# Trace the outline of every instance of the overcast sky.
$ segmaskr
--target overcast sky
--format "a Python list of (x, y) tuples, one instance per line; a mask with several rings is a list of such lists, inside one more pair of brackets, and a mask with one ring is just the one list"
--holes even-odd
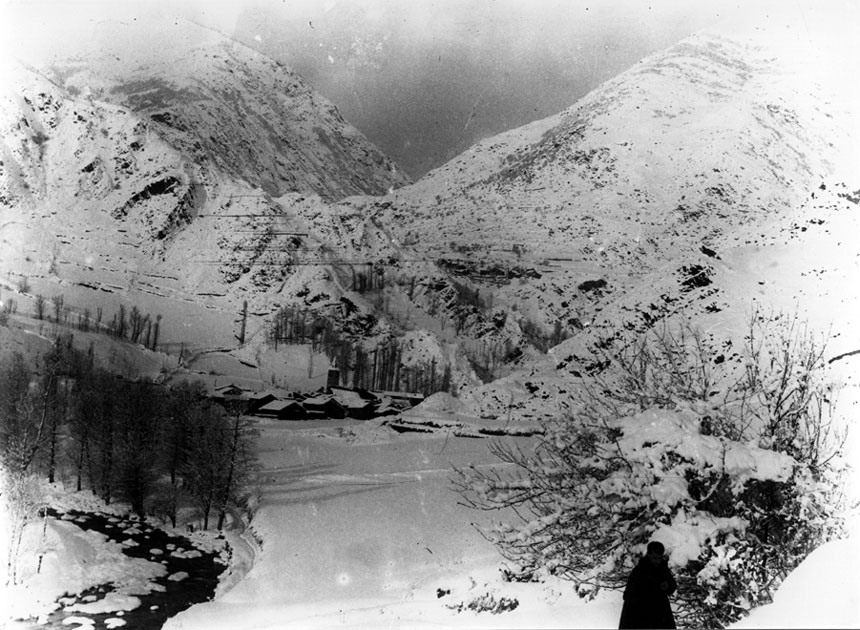
[(151, 13), (186, 17), (215, 28), (292, 67), (312, 86), (335, 103), (344, 116), (416, 179), (466, 149), (477, 140), (559, 112), (604, 81), (635, 64), (646, 55), (663, 49), (698, 30), (724, 21), (741, 19), (751, 7), (766, 7), (764, 0), (721, 0), (714, 2), (675, 0), (203, 0), (170, 1), (0, 0), (5, 13), (0, 18), (18, 37), (18, 47), (50, 36), (45, 25), (51, 16), (56, 27), (68, 32), (93, 15), (106, 18)]
[(343, 115), (415, 178), (465, 150), (477, 140), (559, 112), (604, 81), (636, 63), (641, 57), (666, 47), (698, 29), (718, 21), (734, 9), (734, 4), (617, 0), (483, 0), (348, 0), (321, 2), (290, 0), (249, 4), (236, 14), (230, 35), (294, 68), (316, 89), (336, 103)]

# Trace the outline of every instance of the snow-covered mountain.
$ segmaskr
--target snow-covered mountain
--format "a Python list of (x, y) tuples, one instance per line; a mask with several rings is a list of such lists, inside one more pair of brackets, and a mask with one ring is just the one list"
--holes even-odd
[(97, 23), (90, 37), (77, 40), (64, 50), (41, 61), (46, 76), (75, 96), (80, 95), (125, 107), (146, 120), (158, 134), (197, 165), (211, 165), (274, 196), (290, 192), (315, 193), (331, 201), (353, 194), (378, 194), (409, 182), (403, 173), (339, 115), (334, 105), (313, 91), (293, 71), (219, 33), (185, 20), (149, 20), (131, 22), (114, 20)]
[[(98, 22), (92, 37), (68, 42), (39, 59), (6, 60), (2, 72), (0, 200), (3, 223), (2, 273), (6, 289), (27, 289), (17, 296), (20, 310), (30, 312), (34, 296), (62, 296), (72, 322), (104, 312), (105, 324), (121, 305), (164, 317), (161, 341), (190, 347), (235, 346), (236, 315), (245, 299), (251, 301), (251, 319), (274, 308), (268, 298), (255, 301), (251, 293), (266, 292), (294, 271), (289, 262), (299, 252), (315, 248), (313, 236), (291, 218), (290, 205), (304, 203), (318, 206), (354, 193), (377, 194), (407, 183), (408, 179), (325, 100), (288, 69), (215, 32), (181, 20), (164, 22)], [(283, 205), (273, 199), (288, 194)]]
[[(64, 295), (64, 304), (79, 318), (103, 309), (106, 321), (121, 304), (164, 316), (160, 341), (167, 348), (221, 349), (244, 362), (250, 379), (275, 381), (284, 367), (262, 340), (276, 310), (286, 305), (316, 313), (372, 345), (395, 336), (408, 340), (412, 361), (431, 360), (454, 366), (456, 384), (465, 389), (510, 373), (525, 416), (547, 414), (542, 401), (565, 390), (594, 350), (676, 315), (707, 325), (749, 308), (750, 275), (739, 273), (790, 242), (803, 242), (828, 229), (832, 214), (854, 202), (851, 161), (855, 127), (840, 90), (846, 85), (829, 47), (842, 44), (788, 31), (774, 20), (764, 29), (704, 31), (638, 64), (557, 115), (485, 140), (412, 185), (324, 101), (287, 69), (214, 32), (180, 21), (167, 24), (101, 23), (92, 38), (29, 66), (18, 64), (10, 70), (2, 105), (3, 165), (0, 177), (3, 282), (25, 303), (35, 295)], [(476, 415), (493, 416), (510, 407), (510, 392), (497, 396), (493, 387), (461, 391)], [(550, 388), (522, 384), (524, 372), (561, 383)], [(246, 322), (239, 317), (246, 300), (250, 308)]]
[[(752, 310), (785, 309), (832, 337), (825, 356), (832, 378), (848, 385), (838, 404), (858, 402), (856, 315), (860, 313), (860, 227), (856, 108), (856, 43), (837, 29), (818, 31), (811, 15), (800, 34), (771, 19), (763, 30), (702, 32), (637, 65), (560, 114), (484, 141), (411, 186), (290, 72), (205, 30), (179, 55), (170, 36), (127, 38), (127, 45), (93, 43), (94, 52), (5, 67), (0, 112), (0, 302), (19, 309), (0, 330), (0, 348), (31, 351), (57, 328), (51, 321), (58, 308), (78, 343), (102, 343), (96, 351), (116, 370), (199, 376), (250, 384), (320, 385), (330, 359), (307, 345), (274, 349), (264, 342), (266, 328), (282, 305), (321, 316), (369, 345), (400, 337), (403, 364), (453, 365), (458, 398), (440, 392), (396, 420), (443, 434), (404, 437), (377, 422), (297, 431), (280, 422), (262, 421), (263, 492), (254, 526), (266, 549), (251, 570), (251, 552), (235, 540), (234, 569), (216, 600), (174, 619), (171, 627), (211, 627), (214, 621), (273, 628), (292, 618), (309, 627), (386, 622), (395, 627), (433, 623), (471, 625), (475, 617), (456, 617), (452, 599), (483, 593), (472, 576), (474, 566), (499, 572), (450, 492), (449, 466), (495, 466), (482, 440), (456, 439), (530, 428), (531, 421), (566, 414), (597, 355), (667, 321), (700, 327), (708, 343), (726, 350), (714, 362), (735, 361)], [(157, 351), (80, 330), (79, 322), (109, 324), (121, 307), (161, 316)], [(525, 595), (518, 615), (479, 619), (485, 625), (527, 627), (566, 591), (507, 584)], [(587, 613), (564, 602), (546, 617), (555, 625), (612, 626), (620, 606), (618, 593)], [(49, 552), (57, 576), (83, 544), (61, 544)], [(48, 321), (33, 320), (38, 295), (65, 299), (47, 303)], [(301, 96), (288, 107), (266, 87), (274, 84)], [(91, 562), (86, 577), (102, 582)]]
[(594, 317), (595, 311), (640, 285), (647, 273), (666, 266), (677, 272), (682, 266), (710, 261), (704, 250), (716, 251), (735, 245), (762, 242), (754, 227), (762, 225), (804, 202), (820, 185), (832, 182), (837, 161), (833, 141), (850, 135), (843, 115), (816, 77), (805, 76), (770, 49), (715, 33), (701, 33), (643, 61), (556, 116), (486, 140), (409, 187), (402, 188), (378, 203), (377, 220), (420, 256), (431, 258), (450, 268), (472, 267), (471, 277), (479, 277), (483, 269), (493, 264), (525, 280), (508, 282), (495, 292), (496, 304), (526, 305), (524, 314), (548, 329), (559, 321), (573, 333)]
[[(519, 357), (511, 377), (460, 395), (468, 414), (510, 418), (512, 412), (535, 418), (558, 412), (580, 373), (593, 361), (595, 349), (606, 349), (668, 320), (683, 321), (710, 331), (715, 344), (738, 342), (752, 310), (786, 309), (841, 338), (835, 345), (846, 343), (843, 314), (860, 311), (856, 293), (848, 289), (857, 273), (856, 244), (843, 236), (856, 231), (857, 110), (844, 64), (856, 47), (836, 35), (842, 31), (809, 20), (803, 33), (775, 19), (763, 25), (704, 31), (644, 60), (560, 114), (485, 140), (414, 184), (378, 200), (350, 200), (387, 228), (405, 259), (431, 261), (484, 298), (486, 321), (507, 323), (497, 334), (514, 338), (529, 328), (529, 339), (570, 337), (552, 349), (550, 360)], [(839, 295), (839, 305), (808, 314)]]

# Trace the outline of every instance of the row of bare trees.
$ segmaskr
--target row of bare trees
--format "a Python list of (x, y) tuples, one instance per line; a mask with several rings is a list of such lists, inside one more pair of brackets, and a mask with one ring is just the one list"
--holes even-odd
[(33, 316), (39, 320), (48, 320), (58, 324), (75, 326), (81, 332), (100, 332), (122, 339), (126, 339), (134, 343), (140, 343), (153, 351), (157, 347), (162, 316), (158, 314), (153, 318), (150, 314), (141, 312), (136, 305), (128, 309), (121, 303), (110, 321), (105, 322), (103, 310), (100, 305), (94, 312), (87, 307), (73, 318), (71, 309), (66, 306), (63, 294), (51, 296), (50, 301), (41, 294), (36, 294), (34, 298)]
[(254, 464), (250, 448), (253, 427), (243, 413), (246, 402), (216, 404), (209, 399), (200, 383), (185, 383), (169, 389), (146, 379), (129, 380), (120, 378), (96, 366), (92, 353), (75, 349), (71, 335), (58, 338), (50, 350), (31, 365), (18, 353), (3, 357), (0, 366), (0, 462), (3, 481), (2, 498), (12, 526), (13, 542), (6, 555), (9, 579), (14, 581), (18, 545), (26, 524), (36, 517), (43, 502), (39, 495), (40, 481), (73, 483), (78, 490), (89, 488), (106, 503), (124, 501), (139, 515), (152, 514), (175, 523), (181, 506), (197, 507), (205, 529), (214, 510), (221, 529), (230, 505), (241, 505), (241, 495)]
[(339, 367), (342, 383), (361, 388), (392, 391), (408, 391), (426, 396), (439, 391), (449, 392), (452, 388), (451, 364), (438, 365), (436, 359), (410, 364), (406, 364), (403, 359), (406, 342), (396, 338), (391, 338), (385, 343), (368, 350), (359, 344), (346, 344), (341, 347), (341, 351), (336, 357), (336, 362)]
[[(82, 332), (94, 332), (107, 334), (120, 339), (126, 339), (134, 343), (139, 343), (152, 350), (156, 350), (158, 343), (162, 316), (159, 314), (154, 317), (148, 313), (143, 313), (136, 305), (128, 309), (123, 304), (119, 305), (118, 310), (109, 321), (105, 322), (103, 309), (100, 305), (94, 312), (88, 307), (76, 313), (66, 304), (64, 294), (57, 294), (49, 298), (37, 293), (34, 297), (32, 317), (41, 321), (52, 321), (55, 325), (71, 326)], [(0, 325), (7, 326), (9, 315), (18, 311), (15, 299), (8, 298), (0, 302)], [(29, 290), (29, 285), (25, 282), (19, 285), (19, 292), (25, 289)]]
[(427, 395), (439, 391), (450, 391), (452, 382), (450, 365), (440, 366), (435, 359), (417, 363), (406, 364), (403, 356), (407, 341), (391, 337), (369, 349), (362, 343), (361, 339), (337, 328), (334, 319), (308, 309), (285, 306), (276, 313), (268, 330), (267, 340), (270, 346), (276, 349), (282, 344), (311, 344), (313, 351), (325, 353), (340, 370), (341, 384), (370, 389), (413, 391)]

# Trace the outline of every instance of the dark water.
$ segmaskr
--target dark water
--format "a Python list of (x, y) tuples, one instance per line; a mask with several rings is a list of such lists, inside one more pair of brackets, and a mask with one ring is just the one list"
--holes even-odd
[[(126, 623), (121, 627), (130, 630), (159, 630), (168, 619), (195, 604), (212, 600), (220, 575), (226, 567), (220, 560), (217, 552), (208, 552), (197, 550), (187, 538), (169, 534), (133, 517), (120, 517), (100, 513), (68, 512), (65, 518), (82, 529), (100, 532), (117, 542), (133, 539), (138, 546), (124, 546), (123, 551), (126, 555), (164, 564), (167, 570), (166, 575), (151, 581), (164, 587), (164, 592), (153, 592), (148, 595), (136, 595), (141, 601), (141, 605), (134, 610), (122, 613), (88, 614), (77, 612), (65, 613), (61, 608), (50, 615), (47, 624), (31, 626), (35, 628), (70, 628), (62, 623), (67, 616), (86, 617), (95, 621), (95, 628), (106, 628), (105, 620), (120, 618)], [(97, 602), (111, 592), (111, 584), (97, 586), (82, 593), (62, 598), (64, 606), (88, 602), (87, 596), (95, 596)], [(200, 551), (200, 556), (191, 558), (174, 557), (167, 545), (175, 545), (176, 550)], [(178, 572), (186, 572), (188, 577), (180, 581), (170, 581), (167, 577)], [(164, 554), (151, 554), (152, 549), (164, 550)]]

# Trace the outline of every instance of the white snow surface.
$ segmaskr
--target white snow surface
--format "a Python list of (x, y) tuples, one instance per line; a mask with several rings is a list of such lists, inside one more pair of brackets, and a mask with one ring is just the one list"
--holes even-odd
[(767, 628), (860, 628), (860, 590), (856, 589), (860, 581), (860, 539), (854, 537), (847, 540), (832, 541), (821, 546), (811, 554), (789, 575), (776, 592), (773, 603), (753, 610), (749, 616), (730, 626), (734, 629)]
[[(502, 581), (498, 554), (470, 523), (489, 524), (489, 518), (460, 506), (448, 482), (451, 465), (495, 466), (483, 440), (456, 438), (446, 433), (397, 435), (370, 422), (341, 430), (297, 429), (289, 423), (262, 422), (262, 462), (266, 484), (252, 528), (264, 542), (251, 571), (238, 584), (211, 603), (197, 605), (169, 620), (165, 628), (392, 628), (453, 627), (484, 628), (536, 627), (616, 627), (620, 608), (620, 594), (608, 592), (589, 604), (579, 599), (570, 583), (513, 584)], [(514, 611), (497, 614), (468, 610), (469, 602), (514, 599), (520, 604)]]
[[(699, 431), (700, 417), (691, 410), (678, 411), (648, 410), (639, 414), (623, 418), (614, 424), (625, 432), (619, 440), (619, 447), (638, 461), (647, 461), (659, 469), (661, 458), (668, 450), (690, 462), (700, 470), (712, 469), (722, 471), (742, 484), (751, 479), (764, 480), (787, 481), (797, 461), (785, 454), (761, 448), (754, 444), (743, 444), (715, 436), (702, 435)], [(662, 493), (654, 498), (666, 504), (678, 491), (672, 478), (665, 478), (658, 487)]]
[(48, 519), (46, 523), (38, 522), (29, 526), (24, 537), (20, 565), (20, 583), (16, 586), (7, 585), (0, 590), (0, 620), (30, 615), (38, 616), (49, 612), (57, 606), (53, 602), (64, 593), (78, 593), (92, 586), (113, 582), (117, 589), (108, 601), (76, 605), (72, 611), (95, 613), (135, 609), (141, 602), (136, 596), (150, 593), (156, 585), (150, 581), (165, 574), (166, 570), (163, 565), (138, 558), (131, 558), (122, 553), (120, 543), (110, 542), (104, 534), (82, 530), (72, 523), (62, 520)]
[[(503, 582), (499, 556), (471, 524), (486, 525), (499, 516), (475, 513), (459, 505), (448, 481), (451, 465), (498, 466), (486, 450), (487, 441), (453, 437), (447, 432), (399, 435), (374, 422), (343, 421), (337, 428), (308, 428), (300, 423), (262, 420), (259, 441), (262, 468), (260, 505), (251, 527), (241, 536), (227, 532), (234, 549), (232, 571), (225, 572), (214, 601), (194, 606), (166, 622), (167, 630), (301, 628), (616, 628), (621, 605), (620, 592), (605, 592), (589, 603), (579, 599), (570, 583), (554, 580), (523, 584)], [(852, 627), (860, 623), (857, 599), (844, 585), (857, 583), (858, 556), (855, 542), (835, 541), (815, 552), (783, 585), (774, 603), (754, 613), (741, 627)], [(68, 521), (50, 522), (49, 530), (65, 534), (52, 539), (39, 576), (31, 574), (19, 591), (2, 593), (4, 601), (19, 604), (4, 613), (45, 612), (51, 600), (73, 585), (82, 588), (122, 576), (132, 582), (164, 569), (160, 565), (119, 557), (119, 543), (107, 543), (102, 536), (82, 532)], [(735, 528), (738, 524), (703, 514), (677, 519), (654, 535), (666, 543), (675, 565), (695, 556), (706, 539), (722, 528)], [(128, 609), (116, 595), (110, 602), (91, 602), (74, 608), (82, 621), (88, 612)], [(516, 600), (516, 609), (498, 614), (469, 610), (471, 602), (499, 602)], [(629, 430), (625, 436), (632, 444), (648, 435), (652, 425), (642, 422), (640, 431)], [(655, 425), (678, 423), (678, 414), (652, 415)], [(778, 475), (781, 468), (767, 464), (763, 467)], [(796, 614), (798, 605), (807, 609), (803, 618)], [(35, 551), (37, 542), (31, 537), (27, 544)]]

